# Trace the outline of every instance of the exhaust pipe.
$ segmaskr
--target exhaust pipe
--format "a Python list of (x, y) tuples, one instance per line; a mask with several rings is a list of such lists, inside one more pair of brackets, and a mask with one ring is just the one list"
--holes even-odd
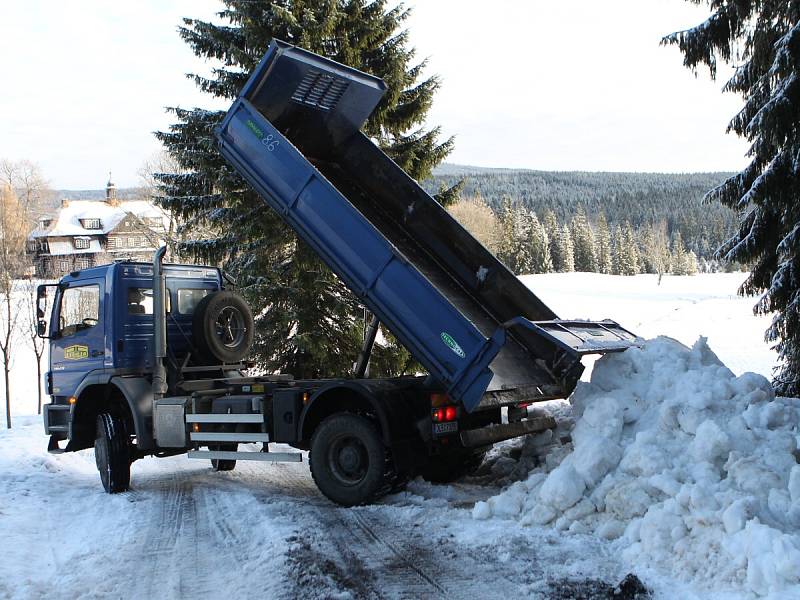
[(166, 320), (165, 297), (166, 292), (165, 277), (163, 270), (163, 259), (167, 250), (167, 246), (163, 246), (155, 252), (153, 260), (153, 305), (154, 333), (154, 368), (152, 382), (152, 389), (154, 402), (162, 398), (167, 391), (166, 371), (163, 360), (166, 356)]

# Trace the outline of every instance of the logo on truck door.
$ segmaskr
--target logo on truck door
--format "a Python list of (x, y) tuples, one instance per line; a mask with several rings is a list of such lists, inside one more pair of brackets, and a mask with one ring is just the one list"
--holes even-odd
[(89, 351), (87, 346), (81, 345), (72, 345), (64, 349), (64, 358), (67, 360), (75, 360), (86, 359), (89, 355)]
[(461, 358), (465, 358), (465, 354), (463, 350), (453, 337), (446, 332), (442, 332), (441, 337), (442, 341), (457, 355)]

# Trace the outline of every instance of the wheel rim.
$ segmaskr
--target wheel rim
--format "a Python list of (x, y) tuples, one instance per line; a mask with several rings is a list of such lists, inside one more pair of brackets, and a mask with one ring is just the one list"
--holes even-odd
[(352, 486), (359, 484), (366, 476), (369, 465), (369, 460), (367, 448), (359, 438), (352, 436), (342, 436), (333, 442), (328, 449), (327, 460), (329, 468), (334, 477), (342, 484)]
[(234, 307), (228, 306), (221, 311), (215, 322), (215, 330), (217, 337), (224, 346), (228, 348), (235, 348), (241, 345), (247, 332), (244, 319), (240, 311)]

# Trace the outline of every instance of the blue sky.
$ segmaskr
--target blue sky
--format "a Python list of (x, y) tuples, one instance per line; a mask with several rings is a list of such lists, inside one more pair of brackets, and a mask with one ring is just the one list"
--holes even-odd
[[(739, 109), (740, 98), (720, 92), (727, 70), (716, 83), (703, 73), (696, 77), (683, 67), (678, 49), (658, 46), (661, 35), (702, 22), (708, 11), (683, 0), (566, 0), (557, 3), (534, 0), (418, 0), (405, 3), (415, 9), (408, 26), (419, 57), (429, 57), (429, 73), (438, 73), (444, 81), (428, 120), (442, 126), (446, 135), (456, 135), (456, 148), (449, 161), (465, 164), (538, 169), (683, 172), (740, 169), (745, 163), (746, 143), (724, 132), (728, 120)], [(170, 119), (163, 109), (167, 105), (217, 107), (224, 105), (203, 95), (182, 74), (207, 71), (212, 66), (197, 59), (175, 33), (182, 16), (210, 19), (221, 4), (215, 0), (174, 0), (119, 3), (100, 0), (29, 0), (0, 3), (0, 52), (3, 82), (0, 94), (0, 157), (37, 161), (54, 187), (64, 189), (101, 188), (110, 169), (118, 186), (137, 185), (139, 165), (159, 149), (151, 132), (168, 127)]]

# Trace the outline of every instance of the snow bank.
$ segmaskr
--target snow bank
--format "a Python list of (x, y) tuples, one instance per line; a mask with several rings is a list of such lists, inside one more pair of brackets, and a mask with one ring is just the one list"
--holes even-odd
[(473, 518), (514, 518), (524, 525), (546, 525), (570, 532), (595, 534), (618, 544), (624, 558), (634, 565), (665, 569), (680, 578), (708, 585), (735, 585), (759, 594), (800, 594), (800, 468), (797, 449), (800, 400), (776, 397), (766, 378), (749, 372), (737, 377), (720, 362), (701, 337), (691, 350), (670, 338), (658, 338), (624, 353), (606, 356), (596, 363), (590, 383), (581, 383), (572, 398), (575, 422), (571, 452), (562, 448), (522, 480), (473, 508)]

